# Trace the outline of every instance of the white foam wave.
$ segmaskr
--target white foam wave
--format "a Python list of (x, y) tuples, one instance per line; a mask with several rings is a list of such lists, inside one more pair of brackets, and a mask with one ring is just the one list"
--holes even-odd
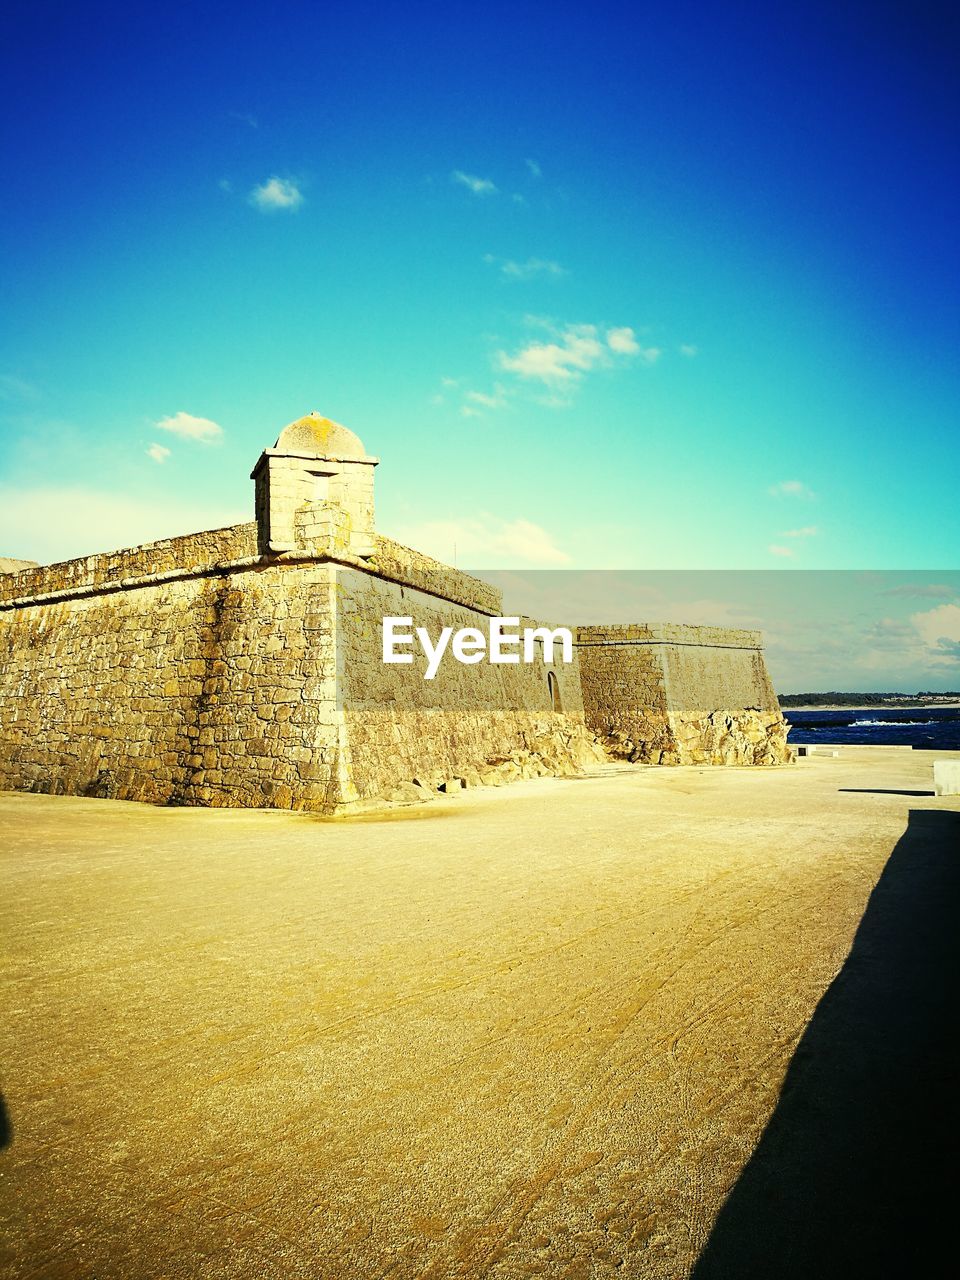
[(858, 727), (925, 726), (938, 723), (932, 720), (916, 721), (888, 720), (855, 720), (847, 727)]

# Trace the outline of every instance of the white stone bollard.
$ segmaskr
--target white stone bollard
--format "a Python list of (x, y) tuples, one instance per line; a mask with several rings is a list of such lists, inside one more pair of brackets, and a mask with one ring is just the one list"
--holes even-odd
[(933, 763), (934, 779), (934, 791), (937, 796), (960, 795), (960, 759), (952, 759), (948, 760), (938, 760)]

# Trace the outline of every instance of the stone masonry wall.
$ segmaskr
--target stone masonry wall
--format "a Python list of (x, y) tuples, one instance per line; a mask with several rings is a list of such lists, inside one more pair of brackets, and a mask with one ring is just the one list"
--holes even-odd
[[(283, 565), (215, 572), (208, 561), (226, 551), (247, 550), (253, 525), (141, 548), (129, 556), (95, 557), (14, 576), (40, 589), (39, 603), (0, 606), (0, 787), (145, 800), (157, 803), (327, 808), (339, 794), (340, 743), (331, 616), (332, 572), (328, 565)], [(155, 567), (161, 576), (131, 582), (130, 570)], [(171, 571), (176, 562), (201, 561), (201, 572)], [(7, 597), (24, 597), (3, 581)]]
[(658, 764), (772, 765), (790, 762), (792, 755), (786, 744), (787, 729), (765, 667), (760, 633), (711, 627), (662, 626), (580, 627), (578, 637), (586, 722), (613, 754), (635, 761)]
[(140, 546), (0, 575), (0, 604), (22, 599), (30, 600), (103, 587), (121, 589), (124, 583), (165, 574), (175, 575), (257, 556), (257, 526), (255, 521), (180, 537), (167, 539)]
[[(467, 783), (506, 780), (513, 777), (575, 772), (580, 765), (605, 758), (584, 726), (576, 648), (573, 663), (544, 664), (542, 657), (534, 663), (462, 665), (447, 653), (432, 681), (423, 679), (426, 661), (419, 646), (412, 648), (416, 660), (410, 665), (385, 665), (382, 661), (382, 617), (409, 616), (436, 640), (442, 627), (476, 627), (487, 634), (488, 614), (424, 590), (341, 568), (337, 575), (337, 643), (349, 768), (359, 799), (370, 799), (416, 781), (431, 789), (460, 779)], [(547, 672), (552, 672), (559, 688), (562, 712), (555, 712)], [(420, 580), (439, 591), (441, 573)], [(537, 624), (522, 618), (520, 628)]]
[[(412, 665), (384, 666), (380, 620), (386, 615), (410, 616), (436, 637), (442, 626), (481, 628), (503, 608), (496, 588), (374, 534), (369, 557), (351, 554), (336, 519), (320, 519), (308, 503), (298, 530), (299, 549), (279, 558), (259, 556), (256, 522), (164, 541), (126, 551), (0, 575), (0, 787), (147, 800), (154, 803), (291, 807), (338, 811), (421, 783), (424, 788), (569, 772), (603, 758), (597, 737), (617, 756), (653, 763), (777, 763), (788, 758), (786, 729), (765, 670), (758, 633), (669, 626), (579, 628), (574, 663), (464, 666), (447, 654), (434, 681), (425, 681), (422, 653)], [(559, 711), (547, 674), (557, 680)]]
[(675, 763), (676, 743), (670, 729), (660, 649), (651, 627), (637, 625), (628, 627), (580, 627), (576, 634), (585, 722), (616, 756), (648, 763)]
[(183, 804), (300, 807), (332, 811), (375, 797), (416, 777), (433, 787), (455, 771), (474, 782), (573, 770), (578, 760), (601, 758), (584, 726), (576, 666), (554, 668), (566, 714), (554, 714), (544, 667), (467, 668), (448, 658), (435, 682), (422, 681), (422, 667), (383, 667), (378, 622), (385, 613), (410, 613), (435, 633), (443, 625), (480, 625), (501, 608), (496, 589), (377, 535), (371, 560), (336, 561), (343, 548), (333, 521), (325, 544), (322, 520), (296, 554), (274, 559), (257, 556), (257, 525), (253, 523), (3, 576), (0, 585), (0, 787)]

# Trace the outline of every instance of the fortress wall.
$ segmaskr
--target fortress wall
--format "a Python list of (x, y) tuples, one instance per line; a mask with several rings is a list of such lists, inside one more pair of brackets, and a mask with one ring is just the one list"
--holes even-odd
[[(169, 803), (324, 807), (335, 792), (339, 757), (331, 606), (332, 572), (328, 565), (294, 566), (147, 582), (118, 589), (88, 585), (107, 569), (131, 576), (119, 557), (98, 557), (38, 571), (48, 592), (62, 581), (87, 590), (62, 601), (0, 609), (0, 786), (44, 792), (93, 795)], [(129, 564), (170, 563), (197, 539), (182, 539), (132, 552)], [(227, 540), (197, 535), (217, 556)]]
[[(307, 510), (310, 538), (292, 555), (272, 560), (258, 557), (255, 523), (0, 576), (0, 787), (173, 803), (316, 808), (327, 811), (384, 795), (417, 779), (431, 787), (456, 776), (485, 781), (567, 772), (601, 757), (593, 733), (621, 757), (660, 763), (775, 763), (788, 757), (785, 727), (766, 672), (758, 634), (711, 628), (644, 626), (578, 629), (574, 663), (465, 666), (447, 654), (434, 680), (423, 680), (426, 659), (417, 645), (412, 665), (382, 664), (382, 617), (409, 616), (436, 637), (443, 626), (487, 628), (503, 606), (497, 589), (375, 534), (371, 559), (361, 561), (343, 549), (338, 525)], [(557, 679), (561, 710), (554, 708), (547, 672)]]
[(618, 755), (639, 760), (658, 762), (662, 753), (674, 751), (675, 746), (669, 727), (661, 648), (648, 625), (581, 627), (576, 632), (585, 720), (588, 727)]
[(555, 666), (565, 714), (554, 714), (544, 664), (469, 668), (447, 656), (435, 681), (423, 681), (423, 655), (414, 666), (383, 666), (380, 620), (386, 614), (410, 614), (436, 636), (443, 625), (485, 627), (501, 605), (495, 588), (377, 536), (377, 575), (367, 563), (322, 558), (331, 550), (318, 539), (294, 556), (271, 562), (257, 558), (254, 523), (8, 575), (0, 599), (0, 787), (183, 804), (338, 808), (417, 777), (430, 782), (524, 756), (533, 772), (569, 772), (577, 759), (598, 757), (584, 726), (577, 664)]
[[(602, 758), (584, 727), (576, 648), (572, 664), (537, 662), (512, 665), (462, 665), (447, 652), (434, 679), (425, 681), (426, 660), (418, 644), (412, 649), (416, 660), (407, 666), (382, 663), (382, 617), (412, 616), (414, 626), (425, 626), (435, 641), (442, 627), (475, 627), (487, 634), (488, 616), (478, 610), (422, 590), (342, 568), (337, 575), (337, 644), (350, 772), (360, 798), (369, 798), (416, 779), (433, 786), (448, 778), (488, 771), (520, 757), (519, 773), (527, 764), (534, 773), (572, 772), (579, 761)], [(562, 714), (554, 712), (547, 675), (552, 670), (560, 690)], [(431, 585), (438, 590), (439, 579), (431, 578)], [(523, 619), (520, 626), (537, 624)]]
[(721, 708), (733, 709), (750, 708), (759, 711), (779, 711), (779, 705), (765, 666), (759, 634), (748, 633), (730, 633), (735, 636), (756, 636), (756, 643), (742, 646), (729, 644), (666, 644), (661, 647), (661, 657), (671, 713), (686, 715), (711, 711)]
[(787, 729), (765, 666), (760, 632), (662, 623), (658, 625), (578, 628), (578, 642), (587, 725), (617, 754), (636, 761), (667, 764), (690, 763), (738, 765), (787, 763), (792, 757), (786, 745)]
[(33, 568), (0, 576), (0, 603), (52, 594), (121, 585), (124, 581), (200, 567), (208, 567), (257, 555), (257, 527), (255, 521), (155, 542), (136, 547)]
[(381, 576), (439, 597), (449, 602), (462, 604), (478, 613), (493, 616), (502, 614), (502, 592), (491, 584), (456, 569), (379, 534), (374, 534), (375, 552), (366, 563)]

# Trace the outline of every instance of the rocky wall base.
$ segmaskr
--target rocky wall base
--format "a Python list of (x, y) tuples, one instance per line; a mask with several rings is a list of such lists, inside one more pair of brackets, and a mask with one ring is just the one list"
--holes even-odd
[(743, 710), (732, 714), (722, 711), (706, 712), (672, 713), (662, 718), (638, 716), (629, 729), (617, 728), (602, 736), (603, 744), (613, 757), (639, 763), (666, 765), (699, 764), (733, 766), (774, 766), (792, 763), (795, 757), (787, 742), (788, 727), (778, 711)]
[(451, 737), (452, 718), (441, 712), (422, 713), (415, 739), (419, 746), (422, 763), (406, 771), (397, 753), (382, 752), (373, 757), (368, 751), (358, 752), (356, 739), (353, 744), (354, 775), (360, 797), (352, 804), (339, 804), (336, 810), (346, 813), (357, 807), (366, 808), (387, 802), (408, 803), (479, 786), (499, 786), (514, 781), (550, 776), (575, 776), (590, 766), (609, 762), (609, 757), (594, 735), (580, 722), (561, 715), (525, 716), (521, 713), (499, 713), (489, 718), (488, 733), (495, 722), (500, 745), (492, 750), (478, 749), (484, 739), (475, 730), (464, 737), (462, 723), (459, 737)]

